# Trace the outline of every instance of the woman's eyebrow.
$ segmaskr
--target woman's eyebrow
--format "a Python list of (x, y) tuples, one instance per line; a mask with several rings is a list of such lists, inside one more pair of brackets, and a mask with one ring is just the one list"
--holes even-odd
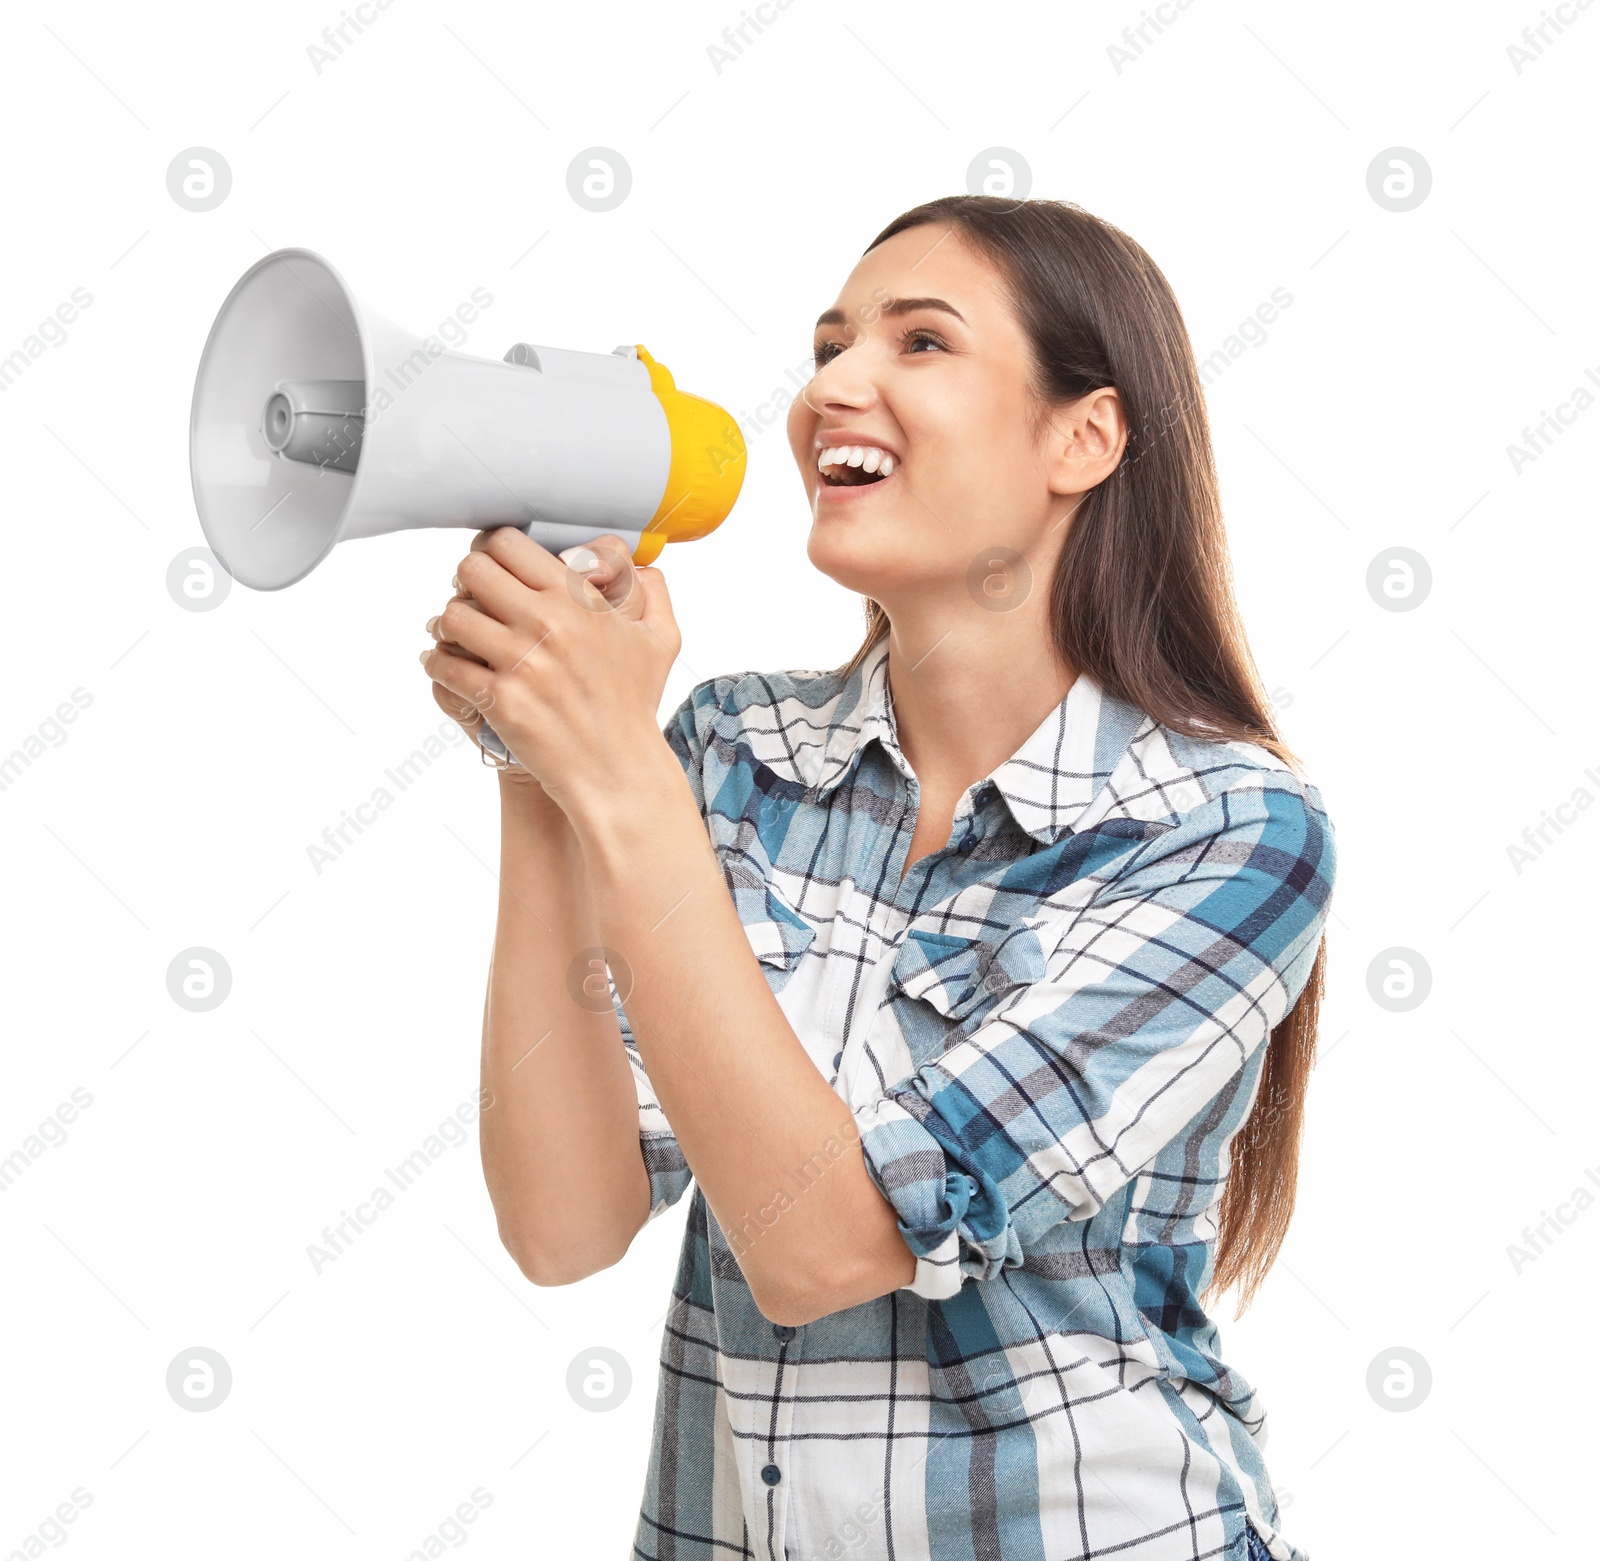
[[(898, 316), (924, 309), (936, 310), (950, 314), (963, 323), (967, 323), (959, 311), (946, 301), (935, 297), (894, 299), (882, 306), (881, 313), (891, 316)], [(846, 323), (846, 316), (841, 310), (833, 309), (823, 313), (816, 322), (818, 328), (829, 325), (842, 325)]]

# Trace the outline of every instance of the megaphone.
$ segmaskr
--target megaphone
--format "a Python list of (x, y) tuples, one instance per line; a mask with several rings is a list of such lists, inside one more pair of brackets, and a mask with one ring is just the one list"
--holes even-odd
[[(341, 541), (418, 528), (516, 526), (553, 553), (612, 532), (628, 541), (634, 564), (650, 565), (667, 542), (703, 538), (731, 511), (743, 482), (747, 450), (735, 420), (720, 406), (677, 389), (670, 372), (637, 343), (598, 353), (516, 343), (499, 361), (452, 350), (436, 336), (417, 337), (363, 306), (329, 262), (310, 250), (289, 247), (258, 260), (236, 283), (218, 313), (201, 356), (191, 408), (190, 469), (198, 515), (207, 543), (236, 581), (258, 590), (279, 590), (303, 578)], [(478, 740), (505, 759), (513, 757), (486, 723)]]

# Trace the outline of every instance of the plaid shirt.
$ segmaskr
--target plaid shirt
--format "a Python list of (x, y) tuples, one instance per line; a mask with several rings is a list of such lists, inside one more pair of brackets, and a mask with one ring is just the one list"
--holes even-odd
[[(1269, 1034), (1308, 980), (1333, 886), (1335, 842), (1318, 793), (1258, 746), (1185, 739), (1081, 677), (1017, 752), (960, 797), (949, 844), (902, 871), (916, 821), (918, 784), (897, 742), (884, 638), (855, 672), (744, 673), (699, 682), (664, 728), (695, 793), (753, 950), (801, 1043), (857, 1119), (868, 1173), (895, 1209), (917, 1266), (909, 1286), (795, 1329), (760, 1314), (727, 1240), (696, 1187), (663, 1339), (650, 1461), (634, 1555), (656, 1561), (972, 1560), (1246, 1561), (1248, 1522), (1281, 1561), (1306, 1561), (1283, 1534), (1262, 1453), (1267, 1415), (1259, 1393), (1219, 1357), (1219, 1331), (1196, 1299), (1210, 1275), (1230, 1141), (1253, 1103)], [(692, 1180), (618, 1008), (639, 1095), (641, 1141), (657, 1218)]]

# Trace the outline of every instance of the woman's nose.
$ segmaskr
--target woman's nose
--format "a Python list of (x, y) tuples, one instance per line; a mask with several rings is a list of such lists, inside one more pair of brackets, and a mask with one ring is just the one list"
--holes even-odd
[(819, 413), (831, 406), (861, 407), (871, 402), (877, 394), (870, 368), (860, 353), (843, 352), (836, 355), (815, 372), (806, 389), (806, 399)]

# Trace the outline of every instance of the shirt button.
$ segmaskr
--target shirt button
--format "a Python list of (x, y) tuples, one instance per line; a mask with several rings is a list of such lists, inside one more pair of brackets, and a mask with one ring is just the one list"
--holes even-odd
[(773, 1332), (778, 1339), (786, 1342), (793, 1339), (797, 1330), (791, 1325), (775, 1325), (773, 1327)]
[(770, 1463), (761, 1469), (761, 1477), (768, 1486), (775, 1486), (781, 1479), (781, 1472), (777, 1465)]

